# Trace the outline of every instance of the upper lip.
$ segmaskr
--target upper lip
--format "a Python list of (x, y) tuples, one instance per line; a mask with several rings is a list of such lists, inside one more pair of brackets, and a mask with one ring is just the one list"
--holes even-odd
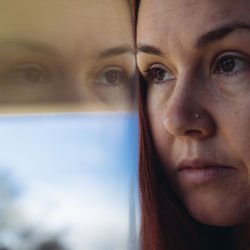
[(180, 162), (177, 166), (177, 170), (179, 171), (190, 168), (194, 168), (194, 169), (214, 167), (227, 168), (232, 168), (234, 167), (224, 164), (222, 164), (220, 163), (207, 160), (198, 159), (194, 159), (192, 160), (184, 160), (180, 161)]

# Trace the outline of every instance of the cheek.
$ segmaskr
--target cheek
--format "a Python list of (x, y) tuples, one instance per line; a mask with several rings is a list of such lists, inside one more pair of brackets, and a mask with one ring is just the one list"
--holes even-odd
[(243, 165), (247, 167), (248, 172), (250, 172), (250, 161), (250, 108), (249, 110), (250, 103), (249, 99), (249, 104), (247, 103), (236, 108), (228, 111), (224, 113), (222, 121), (220, 124), (220, 128), (223, 138), (231, 149), (232, 153), (242, 161)]
[(174, 137), (170, 134), (169, 134), (164, 126), (164, 116), (165, 118), (164, 108), (151, 101), (150, 102), (150, 98), (148, 98), (147, 110), (149, 119), (150, 130), (152, 135), (154, 146), (164, 166), (168, 166), (172, 149), (172, 146), (174, 142)]

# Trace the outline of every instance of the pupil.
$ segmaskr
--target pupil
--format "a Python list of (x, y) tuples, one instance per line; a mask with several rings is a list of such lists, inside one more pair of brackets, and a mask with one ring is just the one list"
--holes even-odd
[(165, 71), (161, 69), (160, 69), (156, 71), (156, 76), (157, 80), (162, 81), (163, 80), (165, 75)]
[(105, 77), (107, 81), (107, 82), (112, 83), (116, 82), (118, 79), (118, 72), (112, 71), (114, 72), (109, 72), (105, 73)]
[(224, 72), (231, 72), (233, 70), (235, 66), (235, 62), (233, 58), (231, 57), (228, 57), (224, 58), (221, 62), (221, 67)]
[(40, 72), (36, 70), (30, 69), (31, 70), (27, 70), (25, 74), (25, 77), (27, 81), (32, 82), (39, 82), (41, 79), (41, 74)]

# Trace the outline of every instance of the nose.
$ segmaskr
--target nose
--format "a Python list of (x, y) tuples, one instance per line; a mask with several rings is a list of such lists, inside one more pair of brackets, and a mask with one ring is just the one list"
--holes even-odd
[(169, 133), (177, 137), (183, 137), (193, 139), (203, 139), (212, 136), (215, 132), (215, 122), (213, 116), (209, 110), (209, 97), (202, 95), (202, 91), (197, 91), (189, 85), (189, 87), (176, 87), (173, 92), (167, 103), (163, 120), (163, 124)]

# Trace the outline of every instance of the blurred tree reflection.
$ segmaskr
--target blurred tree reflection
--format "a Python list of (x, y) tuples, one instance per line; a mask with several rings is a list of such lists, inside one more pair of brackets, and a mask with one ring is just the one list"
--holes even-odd
[(57, 233), (56, 237), (40, 230), (39, 228), (29, 224), (23, 217), (19, 208), (16, 203), (16, 199), (18, 196), (18, 185), (16, 184), (9, 171), (5, 170), (6, 168), (1, 167), (0, 170), (0, 236), (0, 250), (67, 250), (63, 243), (61, 239), (59, 239), (63, 236), (59, 233)]
[[(14, 200), (17, 196), (18, 192), (18, 188), (17, 187), (14, 183), (11, 178), (10, 172), (7, 170), (1, 170), (0, 175), (0, 226), (0, 231), (13, 225), (13, 220), (15, 220), (15, 215)], [(0, 167), (2, 168), (0, 169), (8, 169), (6, 168)]]
[(61, 245), (60, 241), (59, 241), (56, 239), (48, 241), (47, 241), (40, 243), (41, 244), (34, 249), (35, 250), (66, 250), (66, 248), (65, 247)]

